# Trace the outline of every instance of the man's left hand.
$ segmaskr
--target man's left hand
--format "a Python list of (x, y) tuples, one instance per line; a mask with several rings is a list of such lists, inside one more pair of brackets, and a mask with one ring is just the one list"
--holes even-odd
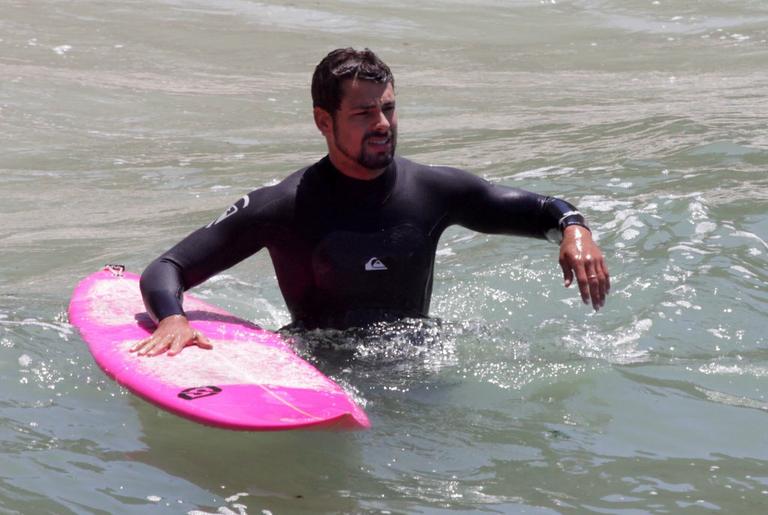
[(584, 304), (591, 302), (595, 310), (599, 310), (605, 303), (605, 299), (610, 289), (610, 280), (608, 270), (601, 250), (593, 240), (589, 230), (579, 225), (571, 225), (565, 228), (560, 248), (559, 262), (564, 274), (564, 286), (569, 287), (572, 283), (575, 275)]

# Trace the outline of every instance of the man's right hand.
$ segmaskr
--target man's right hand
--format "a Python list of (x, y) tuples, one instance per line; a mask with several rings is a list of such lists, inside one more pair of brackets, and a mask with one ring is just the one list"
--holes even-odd
[(136, 353), (140, 356), (156, 356), (167, 351), (170, 356), (177, 355), (186, 345), (195, 345), (204, 349), (213, 349), (212, 345), (206, 336), (191, 327), (186, 317), (182, 315), (172, 315), (161, 320), (153, 334), (149, 337), (140, 341), (129, 350)]

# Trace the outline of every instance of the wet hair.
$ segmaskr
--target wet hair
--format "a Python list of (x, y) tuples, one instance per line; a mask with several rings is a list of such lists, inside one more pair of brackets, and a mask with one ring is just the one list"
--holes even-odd
[(367, 48), (361, 51), (350, 48), (341, 48), (332, 51), (316, 66), (312, 79), (311, 92), (314, 107), (320, 107), (332, 115), (338, 110), (341, 104), (343, 92), (342, 87), (345, 80), (364, 80), (379, 83), (391, 83), (394, 87), (394, 78), (389, 67), (376, 56), (374, 52)]

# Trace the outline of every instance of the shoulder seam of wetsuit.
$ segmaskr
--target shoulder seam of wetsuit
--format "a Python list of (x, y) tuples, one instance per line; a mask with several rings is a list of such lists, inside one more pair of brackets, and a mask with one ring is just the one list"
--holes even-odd
[[(254, 202), (254, 209), (251, 216), (255, 217), (262, 213), (271, 207), (278, 203), (295, 198), (294, 191), (297, 186), (295, 183), (289, 187), (289, 183), (297, 177), (302, 176), (311, 166), (307, 166), (291, 174), (284, 178), (277, 184), (268, 186), (264, 186), (251, 191), (247, 195), (252, 201), (251, 195), (268, 190), (271, 190), (280, 193), (277, 197), (272, 199), (265, 203), (261, 204)], [(289, 191), (280, 191), (288, 187)]]

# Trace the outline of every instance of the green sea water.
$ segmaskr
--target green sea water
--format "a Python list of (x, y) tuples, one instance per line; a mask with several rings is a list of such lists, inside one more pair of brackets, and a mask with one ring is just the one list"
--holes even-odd
[[(229, 514), (360, 513), (764, 513), (768, 502), (768, 136), (768, 4), (760, 0), (499, 0), (422, 2), (193, 0), (0, 0), (0, 513)], [(334, 354), (307, 340), (300, 349), (360, 400), (372, 420), (372, 430), (355, 433), (239, 433), (200, 426), (156, 409), (105, 378), (65, 316), (75, 282), (109, 262), (137, 271), (184, 235), (216, 218), (233, 200), (320, 158), (326, 145), (312, 123), (309, 83), (314, 65), (331, 49), (342, 46), (371, 47), (392, 67), (396, 77), (400, 124), (399, 153), (420, 162), (458, 166), (498, 183), (567, 198), (585, 213), (607, 257), (614, 287), (604, 309), (595, 314), (562, 284), (555, 245), (544, 241), (487, 236), (452, 227), (442, 238), (437, 259), (432, 323), (396, 325), (360, 339), (338, 336), (344, 349)], [(199, 287), (196, 294), (269, 329), (289, 322), (268, 257), (260, 254)]]

